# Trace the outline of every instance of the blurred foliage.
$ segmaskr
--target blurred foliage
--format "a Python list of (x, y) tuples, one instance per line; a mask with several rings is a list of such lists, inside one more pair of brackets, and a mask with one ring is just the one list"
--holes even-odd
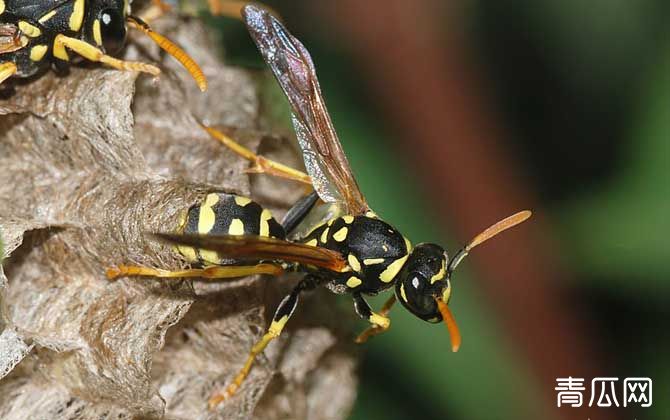
[[(669, 136), (670, 130), (670, 43), (651, 73), (639, 101), (637, 111), (633, 116), (626, 146), (626, 164), (608, 183), (598, 190), (578, 198), (567, 204), (559, 213), (562, 236), (571, 244), (576, 269), (605, 281), (600, 286), (622, 288), (625, 292), (648, 293), (650, 297), (658, 296), (659, 288), (666, 289), (663, 297), (667, 298), (670, 291), (670, 284), (666, 281), (670, 273), (670, 249), (667, 244), (670, 231), (670, 148)], [(641, 281), (630, 282), (631, 277)]]

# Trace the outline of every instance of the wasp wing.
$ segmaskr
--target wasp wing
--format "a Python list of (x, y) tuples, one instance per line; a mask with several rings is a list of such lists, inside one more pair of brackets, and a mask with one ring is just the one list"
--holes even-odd
[(316, 191), (323, 201), (342, 203), (349, 214), (361, 214), (366, 212), (369, 208), (365, 199), (358, 186), (342, 148), (323, 100), (313, 62), (308, 52), (301, 42), (290, 34), (280, 21), (266, 11), (248, 4), (243, 10), (243, 16), (251, 36), (258, 47), (264, 59), (275, 75), (292, 108), (293, 123), (302, 151), (307, 170), (312, 179)]
[(24, 47), (21, 45), (20, 36), (20, 32), (19, 27), (15, 25), (10, 23), (0, 23), (0, 54), (8, 53), (16, 51)]
[(192, 246), (197, 248), (215, 251), (223, 256), (241, 260), (279, 260), (304, 264), (308, 264), (338, 272), (346, 267), (346, 261), (340, 253), (331, 250), (273, 238), (251, 235), (218, 235), (176, 234), (154, 233), (155, 238), (175, 244)]

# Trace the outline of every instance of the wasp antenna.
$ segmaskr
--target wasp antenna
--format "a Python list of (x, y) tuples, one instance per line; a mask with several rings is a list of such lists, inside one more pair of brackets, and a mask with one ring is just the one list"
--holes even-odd
[(500, 233), (521, 223), (531, 217), (532, 212), (528, 210), (523, 210), (500, 221), (489, 227), (479, 234), (467, 245), (456, 254), (451, 261), (448, 268), (448, 272), (452, 273), (454, 270), (473, 248), (492, 238)]
[(454, 317), (451, 311), (446, 303), (439, 297), (434, 297), (444, 322), (448, 330), (450, 335), (450, 339), (452, 346), (452, 351), (456, 353), (459, 349), (462, 341), (460, 331), (457, 325)]
[(164, 36), (154, 31), (146, 22), (135, 16), (129, 15), (126, 19), (131, 26), (139, 30), (147, 35), (161, 48), (181, 63), (188, 71), (196, 82), (199, 88), (203, 92), (207, 90), (207, 79), (199, 65), (181, 48)]
[(208, 0), (210, 13), (214, 16), (226, 16), (234, 19), (243, 21), (242, 10), (248, 5), (259, 7), (267, 11), (281, 21), (284, 21), (276, 10), (265, 4), (261, 4), (244, 0)]
[(491, 226), (479, 234), (466, 246), (466, 250), (469, 251), (482, 243), (504, 231), (521, 223), (531, 217), (532, 212), (528, 210), (524, 210), (519, 212), (500, 221)]

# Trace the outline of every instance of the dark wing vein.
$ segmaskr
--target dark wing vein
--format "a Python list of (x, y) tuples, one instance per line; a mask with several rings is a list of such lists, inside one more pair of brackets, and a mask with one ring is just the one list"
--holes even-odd
[(308, 52), (299, 40), (292, 36), (280, 22), (266, 11), (248, 4), (243, 10), (243, 15), (251, 36), (257, 45), (264, 59), (275, 75), (292, 108), (294, 125), (304, 156), (306, 166), (319, 196), (326, 202), (342, 202), (349, 214), (361, 214), (370, 209), (357, 184), (336, 133), (324, 102), (312, 60)]
[(323, 248), (306, 245), (273, 238), (250, 235), (220, 235), (174, 234), (156, 233), (152, 235), (161, 240), (176, 244), (192, 246), (201, 249), (216, 251), (223, 257), (244, 260), (279, 260), (304, 264), (308, 264), (336, 271), (344, 269), (346, 262), (343, 256), (338, 252)]

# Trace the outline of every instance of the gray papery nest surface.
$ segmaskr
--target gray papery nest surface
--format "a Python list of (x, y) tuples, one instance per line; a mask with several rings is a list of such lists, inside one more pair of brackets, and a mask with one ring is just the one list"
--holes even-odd
[(197, 118), (221, 125), (250, 148), (300, 167), (298, 154), (290, 143), (271, 135), (257, 83), (265, 75), (223, 65), (199, 24), (171, 21), (160, 28), (185, 47), (203, 67), (210, 81), (210, 93), (200, 94), (184, 70), (169, 57), (163, 58), (154, 45), (138, 40), (127, 56), (162, 63), (164, 73), (157, 82), (146, 76), (99, 68), (73, 68), (65, 78), (51, 73), (2, 93), (0, 101), (0, 229), (4, 245), (4, 267), (0, 268), (0, 419), (208, 418), (265, 419), (338, 419), (346, 417), (355, 397), (355, 360), (351, 332), (327, 292), (319, 291), (306, 296), (285, 333), (258, 361), (239, 393), (214, 414), (207, 411), (206, 402), (212, 390), (228, 383), (243, 363), (252, 344), (261, 336), (276, 305), (297, 279), (252, 278), (216, 283), (146, 279), (105, 280), (104, 269), (110, 265), (132, 263), (175, 269), (184, 265), (170, 247), (151, 241), (142, 232), (174, 230), (181, 212), (212, 191), (232, 191), (252, 196), (273, 211), (277, 219), (305, 189), (297, 184), (256, 175), (251, 181), (244, 170), (250, 165), (207, 136), (198, 125)]

